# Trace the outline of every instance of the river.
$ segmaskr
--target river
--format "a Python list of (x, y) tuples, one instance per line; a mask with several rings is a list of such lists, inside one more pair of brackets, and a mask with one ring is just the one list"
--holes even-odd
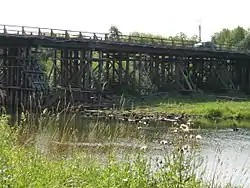
[[(202, 168), (206, 167), (205, 175), (203, 176), (208, 181), (212, 181), (224, 185), (229, 182), (237, 186), (241, 185), (244, 187), (250, 187), (250, 171), (247, 170), (250, 168), (250, 131), (246, 129), (239, 129), (238, 131), (234, 131), (231, 129), (201, 129), (196, 131), (200, 134), (202, 138), (199, 142), (200, 146), (200, 156), (205, 159)], [(100, 143), (102, 144), (111, 142), (119, 145), (119, 147), (123, 145), (127, 147), (138, 146), (138, 147), (147, 146), (147, 152), (152, 157), (162, 157), (165, 151), (160, 148), (164, 146), (159, 143), (161, 139), (169, 138), (174, 135), (168, 131), (169, 125), (162, 123), (156, 123), (148, 125), (140, 124), (119, 123), (112, 121), (98, 122), (103, 126), (96, 126), (96, 122), (91, 120), (74, 121), (78, 130), (77, 134), (81, 141), (85, 143)], [(114, 140), (110, 137), (118, 137), (118, 139)], [(143, 138), (144, 142), (138, 141)], [(130, 148), (129, 152), (134, 152)], [(113, 133), (110, 136), (110, 131)]]

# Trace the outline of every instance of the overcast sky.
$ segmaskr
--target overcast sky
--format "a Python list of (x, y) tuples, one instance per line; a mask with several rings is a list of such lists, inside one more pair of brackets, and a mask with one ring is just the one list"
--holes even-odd
[(198, 25), (201, 20), (202, 26), (202, 40), (210, 40), (210, 36), (223, 28), (233, 28), (239, 25), (250, 29), (249, 10), (250, 0), (158, 0), (71, 0), (1, 0), (0, 20), (0, 24), (21, 25), (75, 30), (99, 32), (108, 32), (109, 27), (113, 24), (117, 26), (125, 34), (135, 31), (157, 34), (168, 36), (181, 32), (185, 33), (189, 36), (196, 34), (198, 35)]

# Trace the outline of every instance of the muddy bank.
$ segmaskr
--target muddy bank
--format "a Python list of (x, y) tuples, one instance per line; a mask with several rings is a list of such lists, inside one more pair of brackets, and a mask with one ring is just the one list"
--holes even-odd
[[(173, 122), (181, 123), (185, 123), (189, 120), (191, 119), (195, 122), (200, 122), (199, 119), (204, 119), (213, 122), (217, 121), (234, 120), (238, 121), (249, 120), (244, 118), (232, 116), (233, 117), (217, 117), (202, 115), (191, 115), (183, 113), (175, 113), (177, 114), (171, 113), (163, 113), (159, 112), (145, 113), (137, 111), (133, 111), (129, 110), (128, 111), (110, 110), (89, 110), (85, 109), (77, 112), (74, 112), (77, 116), (88, 119), (99, 120), (115, 120), (119, 122), (141, 123), (145, 124), (145, 125), (149, 122), (158, 122), (175, 123)], [(72, 111), (67, 112), (71, 114), (72, 114)]]

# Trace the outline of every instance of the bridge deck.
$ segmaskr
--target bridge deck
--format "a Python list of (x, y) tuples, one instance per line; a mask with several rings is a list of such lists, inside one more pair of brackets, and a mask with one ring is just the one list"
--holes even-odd
[(231, 46), (230, 48), (220, 44), (220, 49), (216, 50), (206, 49), (201, 49), (193, 47), (196, 41), (176, 41), (167, 39), (151, 38), (136, 36), (120, 35), (115, 38), (110, 38), (107, 33), (97, 33), (73, 31), (68, 30), (54, 29), (30, 27), (4, 25), (0, 25), (0, 46), (9, 46), (13, 45), (18, 46), (39, 46), (55, 48), (69, 48), (76, 49), (87, 48), (91, 49), (112, 51), (135, 52), (181, 56), (192, 56), (224, 58), (226, 57), (231, 58), (250, 58), (250, 57), (245, 48)]

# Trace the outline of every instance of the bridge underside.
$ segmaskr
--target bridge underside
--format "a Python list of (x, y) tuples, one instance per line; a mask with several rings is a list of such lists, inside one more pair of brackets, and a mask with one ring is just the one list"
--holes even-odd
[[(0, 85), (2, 98), (2, 103), (5, 103), (9, 112), (13, 113), (17, 107), (32, 108), (50, 106), (61, 100), (67, 99), (67, 102), (77, 103), (81, 104), (95, 101), (99, 104), (100, 96), (108, 98), (110, 93), (113, 94), (128, 93), (137, 94), (170, 91), (187, 91), (202, 92), (233, 91), (250, 92), (250, 57), (244, 54), (199, 51), (178, 49), (171, 48), (171, 49), (132, 45), (110, 44), (106, 43), (85, 41), (80, 42), (76, 41), (56, 41), (44, 39), (11, 37), (13, 38), (0, 37)], [(41, 64), (49, 65), (49, 73), (45, 73)], [(49, 54), (48, 58), (42, 58), (40, 51), (45, 51)]]

